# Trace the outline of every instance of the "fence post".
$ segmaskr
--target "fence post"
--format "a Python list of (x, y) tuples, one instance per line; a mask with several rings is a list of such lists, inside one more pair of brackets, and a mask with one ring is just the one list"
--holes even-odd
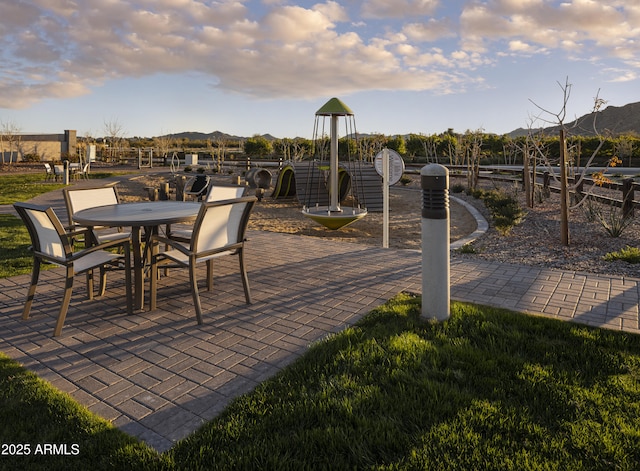
[(623, 217), (627, 218), (634, 216), (634, 188), (633, 184), (634, 182), (633, 178), (625, 178), (622, 182), (622, 205)]

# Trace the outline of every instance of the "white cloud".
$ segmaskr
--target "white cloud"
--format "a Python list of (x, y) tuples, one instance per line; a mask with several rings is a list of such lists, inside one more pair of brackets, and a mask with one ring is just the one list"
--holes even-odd
[(408, 18), (420, 16), (428, 16), (434, 13), (440, 4), (440, 0), (363, 0), (361, 10), (362, 16), (366, 18), (375, 18), (379, 19), (390, 18)]
[(634, 80), (639, 69), (640, 7), (637, 0), (596, 2), (592, 0), (468, 0), (461, 5), (437, 0), (370, 0), (303, 2), (288, 0), (81, 0), (26, 0), (0, 3), (0, 37), (4, 43), (0, 53), (4, 68), (0, 73), (0, 107), (20, 107), (45, 98), (81, 95), (111, 79), (168, 73), (201, 75), (217, 88), (258, 97), (315, 97), (373, 89), (424, 90), (447, 92), (483, 81), (481, 75), (471, 80), (463, 71), (494, 65), (501, 56), (527, 56), (560, 50), (573, 59), (614, 58), (629, 71), (616, 80)]
[(451, 38), (456, 36), (456, 32), (449, 18), (438, 19), (430, 18), (427, 21), (419, 23), (408, 23), (403, 26), (402, 31), (410, 38), (418, 42), (434, 42), (441, 39)]

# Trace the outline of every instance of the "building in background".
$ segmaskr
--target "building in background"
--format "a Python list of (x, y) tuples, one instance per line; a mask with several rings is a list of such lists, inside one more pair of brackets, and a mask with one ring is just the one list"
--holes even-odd
[(65, 130), (63, 134), (35, 134), (11, 133), (3, 132), (0, 136), (0, 149), (1, 163), (19, 162), (27, 160), (36, 160), (47, 162), (53, 162), (68, 158), (74, 158), (77, 154), (77, 139), (76, 130)]

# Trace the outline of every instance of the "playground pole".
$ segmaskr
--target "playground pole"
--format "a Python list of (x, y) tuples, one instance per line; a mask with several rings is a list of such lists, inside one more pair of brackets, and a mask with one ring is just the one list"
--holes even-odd
[(330, 160), (330, 204), (329, 211), (340, 211), (339, 202), (339, 196), (340, 190), (338, 186), (338, 116), (337, 114), (331, 114), (331, 129)]

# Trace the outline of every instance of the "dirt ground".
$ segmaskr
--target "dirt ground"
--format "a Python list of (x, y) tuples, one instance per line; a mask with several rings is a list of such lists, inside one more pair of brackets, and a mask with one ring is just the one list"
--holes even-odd
[[(286, 199), (273, 199), (269, 189), (262, 200), (256, 204), (249, 225), (251, 229), (327, 238), (347, 242), (355, 242), (378, 246), (382, 246), (383, 220), (383, 212), (371, 212), (362, 219), (339, 230), (330, 230), (302, 215), (302, 206), (296, 198)], [(413, 182), (405, 186), (398, 185), (390, 187), (389, 236), (389, 246), (393, 248), (420, 249), (421, 243), (421, 201), (422, 193), (419, 187), (419, 177), (415, 176)], [(451, 242), (460, 239), (472, 233), (477, 227), (475, 218), (463, 207), (451, 199), (450, 204), (450, 234)], [(121, 199), (125, 201), (149, 198), (144, 188), (150, 186), (159, 187), (161, 183), (167, 181), (162, 177), (152, 179), (148, 177), (137, 177), (118, 186)], [(231, 184), (229, 177), (212, 177), (213, 184), (227, 185)], [(255, 190), (247, 187), (247, 194), (254, 194)]]

